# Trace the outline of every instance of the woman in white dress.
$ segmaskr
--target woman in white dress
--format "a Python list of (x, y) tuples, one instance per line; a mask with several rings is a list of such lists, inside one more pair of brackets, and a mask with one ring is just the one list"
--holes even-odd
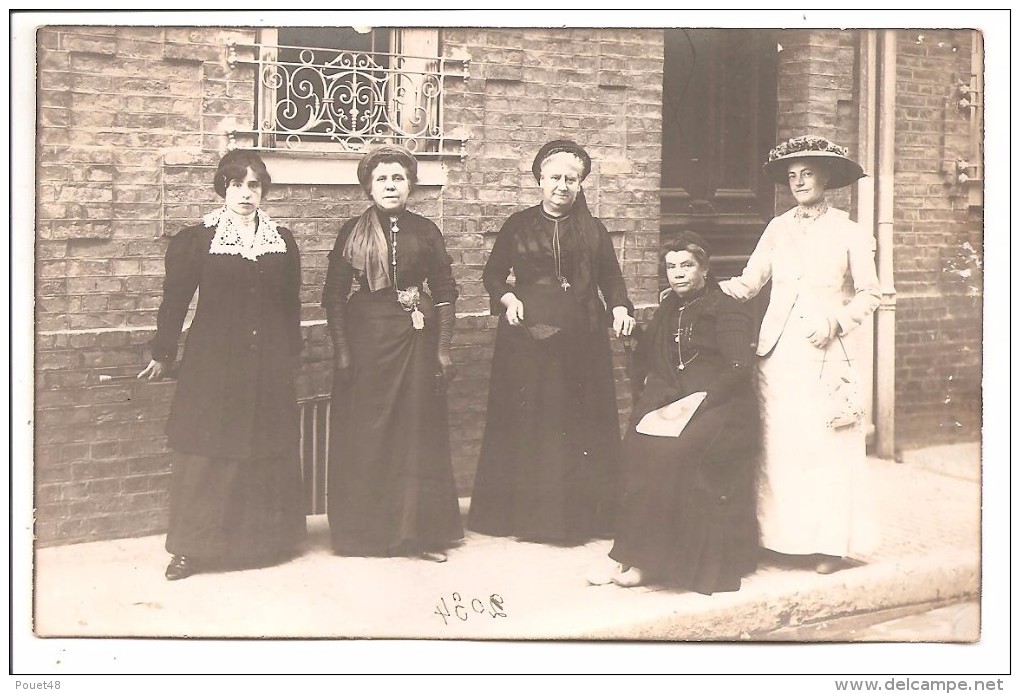
[(868, 493), (862, 477), (865, 470), (865, 428), (863, 420), (838, 426), (828, 423), (836, 402), (825, 385), (842, 372), (856, 373), (855, 355), (868, 347), (846, 337), (872, 315), (881, 297), (875, 265), (874, 238), (826, 200), (826, 191), (847, 186), (865, 175), (859, 165), (847, 157), (847, 150), (821, 137), (796, 137), (772, 149), (763, 171), (778, 185), (788, 185), (798, 205), (773, 219), (767, 226), (741, 275), (720, 283), (722, 291), (742, 301), (752, 298), (772, 279), (771, 295), (757, 342), (757, 384), (763, 436), (758, 482), (758, 512), (762, 547), (773, 552), (805, 558), (819, 573), (832, 573), (872, 548), (876, 540), (874, 521), (859, 503)]

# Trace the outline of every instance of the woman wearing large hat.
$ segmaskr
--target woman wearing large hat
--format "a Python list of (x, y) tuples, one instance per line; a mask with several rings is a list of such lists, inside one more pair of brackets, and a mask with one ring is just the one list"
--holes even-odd
[(788, 186), (798, 205), (770, 221), (741, 275), (720, 283), (722, 291), (742, 301), (752, 298), (771, 280), (771, 294), (757, 340), (757, 385), (763, 435), (758, 481), (758, 514), (762, 547), (779, 554), (806, 558), (817, 571), (825, 574), (845, 566), (845, 559), (864, 555), (875, 542), (874, 518), (862, 510), (868, 494), (865, 481), (865, 423), (851, 413), (845, 393), (858, 378), (856, 358), (868, 348), (852, 332), (869, 318), (879, 303), (880, 289), (875, 266), (874, 239), (842, 211), (829, 206), (826, 191), (850, 185), (866, 174), (847, 154), (847, 150), (822, 137), (791, 138), (771, 151), (763, 172), (778, 185)]

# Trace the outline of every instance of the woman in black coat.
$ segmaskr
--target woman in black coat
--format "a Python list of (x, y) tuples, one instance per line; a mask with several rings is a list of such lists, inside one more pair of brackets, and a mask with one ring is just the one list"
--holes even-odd
[[(709, 253), (703, 238), (689, 231), (664, 245), (662, 256), (669, 285), (650, 324), (640, 340), (636, 355), (639, 377), (644, 387), (634, 406), (630, 425), (624, 440), (623, 493), (611, 555), (617, 571), (591, 583), (614, 582), (627, 588), (651, 581), (665, 583), (708, 594), (739, 589), (742, 577), (755, 569), (758, 544), (754, 494), (755, 456), (758, 446), (758, 413), (751, 378), (753, 363), (751, 318), (737, 301), (725, 295), (709, 276)], [(693, 416), (681, 427), (687, 408), (693, 409)]]
[(261, 158), (253, 152), (232, 151), (223, 157), (214, 176), (214, 188), (226, 204), (171, 238), (166, 252), (164, 294), (158, 313), (156, 334), (151, 343), (152, 359), (138, 378), (156, 381), (168, 374), (176, 357), (179, 337), (192, 297), (199, 291), (197, 309), (190, 327), (167, 428), (168, 446), (175, 451), (171, 476), (169, 520), (166, 548), (173, 556), (165, 576), (176, 581), (210, 566), (252, 566), (276, 563), (291, 554), (306, 532), (298, 455), (298, 417), (294, 375), (301, 349), (299, 252), (291, 232), (275, 223), (259, 206), (272, 181)]
[(333, 344), (334, 376), (328, 480), (328, 514), (334, 552), (347, 556), (414, 556), (434, 562), (446, 562), (446, 550), (463, 537), (456, 486), (451, 463), (445, 385), (454, 376), (450, 352), (458, 293), (442, 234), (433, 222), (407, 209), (407, 200), (416, 182), (417, 161), (406, 148), (385, 145), (368, 152), (359, 165), (358, 178), (371, 203), (362, 214), (344, 223), (330, 256), (323, 297)]
[(510, 215), (500, 230), (482, 275), (494, 315), (500, 315), (490, 378), (487, 418), (469, 516), (469, 527), (480, 533), (561, 544), (578, 544), (611, 533), (619, 463), (619, 424), (609, 339), (610, 325), (617, 335), (629, 335), (634, 326), (633, 309), (606, 226), (589, 212), (581, 185), (591, 170), (591, 156), (577, 143), (560, 139), (542, 146), (535, 158), (531, 170), (543, 193), (542, 203)]

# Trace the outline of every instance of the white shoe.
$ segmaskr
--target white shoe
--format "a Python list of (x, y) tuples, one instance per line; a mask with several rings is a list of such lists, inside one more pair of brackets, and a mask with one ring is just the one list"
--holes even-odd
[(612, 582), (619, 586), (627, 588), (640, 586), (644, 584), (645, 578), (641, 570), (635, 567), (632, 567), (627, 570), (613, 577)]
[(622, 574), (624, 570), (621, 564), (614, 561), (610, 561), (593, 568), (587, 573), (586, 578), (587, 583), (592, 586), (597, 586), (606, 585), (614, 581), (616, 576)]

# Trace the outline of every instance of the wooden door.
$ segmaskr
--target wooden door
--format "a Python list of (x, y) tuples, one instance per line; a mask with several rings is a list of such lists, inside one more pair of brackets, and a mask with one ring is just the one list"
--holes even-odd
[(775, 209), (775, 190), (760, 169), (776, 139), (777, 45), (773, 31), (756, 29), (666, 29), (665, 38), (663, 97), (663, 140), (661, 190), (662, 241), (684, 229), (695, 231), (706, 238), (713, 253), (713, 274), (720, 279), (739, 273)]

